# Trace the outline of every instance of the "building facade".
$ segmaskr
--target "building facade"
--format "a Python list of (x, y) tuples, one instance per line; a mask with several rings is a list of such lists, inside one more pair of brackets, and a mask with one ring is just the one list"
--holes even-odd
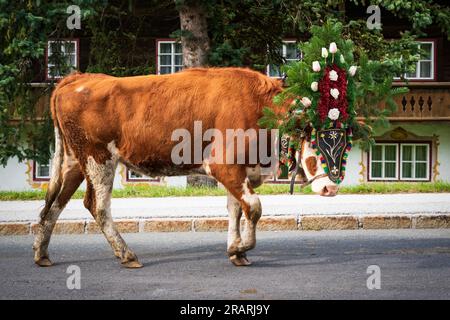
[[(450, 181), (450, 42), (438, 31), (431, 30), (429, 38), (418, 40), (417, 44), (425, 52), (417, 63), (415, 72), (404, 76), (409, 79), (409, 93), (396, 97), (398, 109), (390, 118), (390, 128), (376, 130), (376, 145), (368, 151), (362, 151), (356, 143), (349, 155), (346, 174), (343, 185), (377, 182), (423, 182)], [(73, 38), (71, 39), (52, 39), (48, 41), (45, 59), (45, 69), (32, 85), (36, 88), (50, 86), (52, 81), (59, 79), (71, 70), (60, 70), (55, 67), (54, 57), (63, 58), (72, 68), (84, 71), (88, 62), (89, 46), (89, 38)], [(13, 157), (5, 167), (0, 167), (0, 190), (30, 190), (43, 189), (47, 187), (51, 170), (51, 160), (47, 163), (39, 163), (31, 160), (20, 163)], [(181, 45), (167, 35), (179, 27), (175, 25), (159, 36), (155, 36), (146, 42), (150, 53), (154, 57), (155, 73), (160, 74), (174, 73), (183, 69)], [(151, 185), (186, 186), (186, 177), (148, 177), (142, 176), (119, 164), (114, 184), (114, 188), (123, 188), (130, 185)], [(287, 63), (301, 59), (301, 53), (297, 47), (297, 39), (286, 38), (280, 50)], [(265, 70), (269, 77), (282, 77), (279, 66), (269, 64)], [(36, 108), (48, 108), (48, 95), (40, 100)], [(387, 34), (394, 34), (397, 29), (393, 23), (384, 27)], [(279, 177), (268, 183), (288, 183), (287, 178)], [(393, 85), (405, 85), (397, 79)]]

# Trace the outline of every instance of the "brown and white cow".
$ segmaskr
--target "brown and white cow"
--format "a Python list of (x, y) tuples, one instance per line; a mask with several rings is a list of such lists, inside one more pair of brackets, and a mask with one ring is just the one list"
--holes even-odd
[[(228, 129), (258, 129), (258, 122), (264, 106), (272, 105), (272, 98), (283, 89), (278, 82), (254, 71), (237, 68), (197, 68), (170, 75), (154, 75), (118, 78), (100, 74), (73, 74), (63, 79), (56, 87), (51, 98), (51, 110), (55, 126), (56, 143), (52, 175), (45, 201), (45, 206), (41, 212), (34, 247), (36, 264), (40, 266), (50, 266), (48, 247), (52, 232), (59, 215), (81, 183), (86, 179), (88, 184), (83, 204), (91, 213), (124, 267), (135, 268), (142, 266), (134, 252), (128, 247), (113, 223), (110, 207), (115, 170), (119, 162), (138, 172), (151, 176), (162, 176), (194, 174), (208, 174), (224, 185), (228, 192), (229, 227), (227, 249), (230, 260), (237, 266), (250, 265), (245, 252), (255, 247), (256, 241), (255, 237), (256, 225), (262, 213), (260, 200), (253, 189), (264, 181), (259, 165), (209, 163), (184, 165), (173, 165), (170, 154), (176, 142), (171, 140), (173, 130), (184, 128), (192, 133), (194, 121), (201, 121), (203, 130), (215, 128), (224, 132)], [(309, 179), (321, 173), (322, 169), (307, 141), (303, 146), (301, 161)], [(326, 177), (313, 181), (312, 189), (323, 195), (334, 195), (338, 187)], [(240, 219), (243, 213), (247, 221), (241, 236)]]

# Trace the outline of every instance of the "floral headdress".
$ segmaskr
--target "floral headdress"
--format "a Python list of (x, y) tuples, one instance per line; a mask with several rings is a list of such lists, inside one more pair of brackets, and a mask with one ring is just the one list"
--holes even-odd
[[(398, 107), (393, 99), (395, 95), (407, 93), (408, 89), (404, 87), (392, 87), (392, 80), (396, 73), (389, 59), (377, 61), (370, 60), (364, 50), (358, 50), (358, 64), (354, 60), (354, 43), (342, 35), (343, 24), (334, 20), (328, 20), (324, 25), (311, 27), (312, 36), (309, 42), (300, 43), (302, 55), (301, 61), (292, 63), (284, 67), (288, 87), (274, 98), (275, 105), (284, 106), (289, 103), (289, 110), (281, 115), (269, 107), (264, 108), (262, 117), (259, 122), (261, 127), (279, 129), (281, 136), (289, 136), (289, 142), (281, 145), (286, 152), (285, 159), (280, 159), (287, 164), (290, 170), (296, 168), (295, 155), (299, 141), (310, 135), (312, 144), (320, 158), (323, 167), (330, 179), (336, 183), (340, 183), (344, 176), (348, 151), (352, 148), (352, 139), (358, 139), (362, 148), (367, 149), (373, 142), (372, 127), (381, 124), (385, 125), (387, 121), (386, 117)], [(359, 122), (356, 118), (357, 110), (364, 120)]]

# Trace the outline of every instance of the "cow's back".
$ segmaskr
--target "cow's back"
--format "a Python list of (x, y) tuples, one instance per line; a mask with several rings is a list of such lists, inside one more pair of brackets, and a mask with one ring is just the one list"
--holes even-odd
[(203, 131), (213, 127), (220, 130), (257, 128), (257, 121), (261, 117), (263, 106), (270, 105), (274, 95), (281, 91), (279, 83), (257, 72), (239, 68), (220, 68), (202, 69), (191, 69), (172, 75), (154, 75), (118, 78), (99, 74), (74, 74), (62, 80), (55, 90), (53, 97), (54, 101), (52, 113), (63, 133), (79, 152), (84, 152), (91, 148), (95, 149), (113, 142), (122, 157), (131, 163), (143, 163), (159, 165), (169, 164), (171, 151), (176, 142), (171, 140), (172, 131), (183, 128), (194, 134), (194, 121), (201, 121)]

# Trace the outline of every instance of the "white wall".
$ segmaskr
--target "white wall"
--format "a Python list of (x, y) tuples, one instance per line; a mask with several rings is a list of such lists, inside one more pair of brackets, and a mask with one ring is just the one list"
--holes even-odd
[(0, 166), (0, 190), (3, 191), (15, 190), (19, 191), (26, 190), (31, 190), (32, 188), (28, 182), (28, 173), (27, 175), (28, 166), (24, 163), (19, 163), (17, 158), (10, 158), (8, 162), (6, 167)]
[(363, 177), (359, 174), (362, 168), (360, 164), (362, 155), (361, 156), (361, 152), (362, 152), (357, 143), (355, 143), (349, 153), (347, 160), (346, 171), (344, 179), (341, 185), (353, 185), (358, 184)]

